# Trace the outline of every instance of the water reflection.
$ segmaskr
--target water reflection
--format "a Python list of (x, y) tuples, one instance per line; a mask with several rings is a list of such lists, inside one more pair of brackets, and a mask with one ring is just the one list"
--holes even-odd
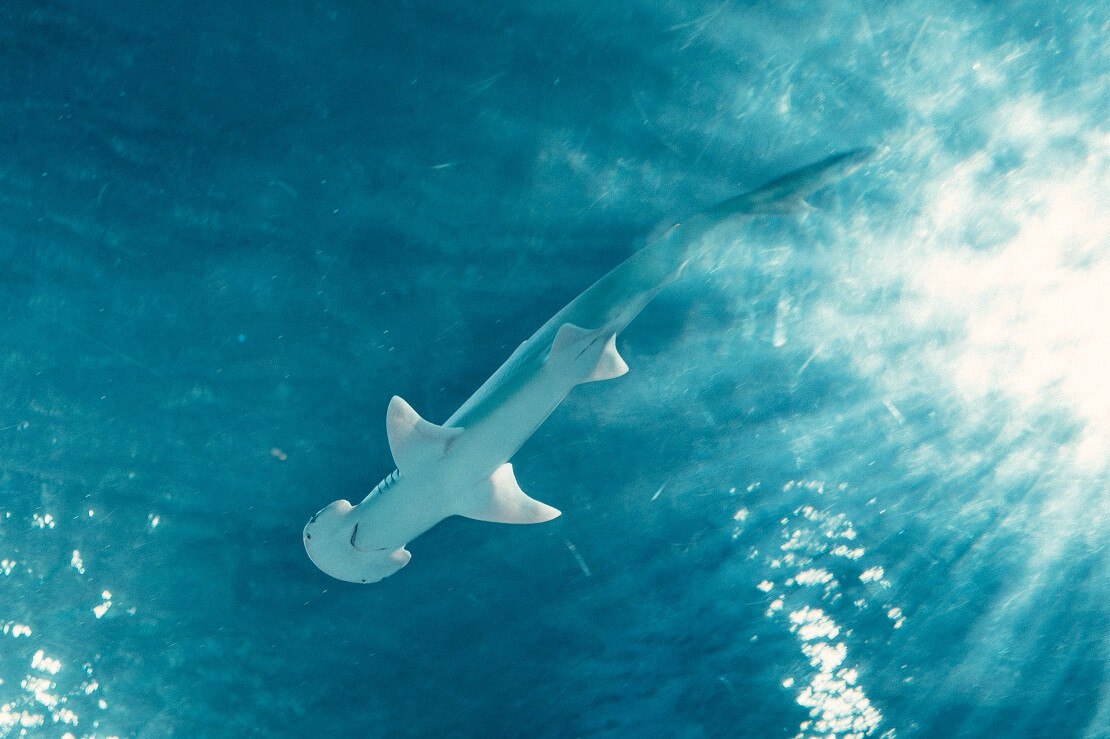
[[(73, 631), (81, 624), (81, 618), (66, 619), (66, 634), (50, 634), (33, 625), (36, 613), (48, 614), (58, 607), (47, 607), (47, 601), (63, 603), (66, 609), (72, 596), (72, 582), (65, 577), (66, 572), (83, 579), (87, 573), (85, 560), (78, 548), (72, 548), (67, 567), (60, 567), (50, 557), (57, 549), (41, 537), (66, 536), (66, 529), (50, 512), (35, 512), (28, 518), (6, 511), (0, 526), (0, 545), (8, 549), (0, 561), (0, 592), (6, 593), (0, 600), (0, 684), (0, 737), (50, 735), (68, 739), (110, 739), (115, 735), (101, 731), (100, 713), (108, 709), (108, 702), (100, 695), (101, 685), (95, 676), (92, 661), (75, 665), (61, 654), (82, 650), (81, 637)], [(110, 593), (105, 589), (102, 602), (93, 608), (96, 619), (101, 618), (111, 604)], [(37, 604), (28, 602), (26, 592), (31, 585), (42, 600)]]
[[(754, 586), (769, 598), (765, 616), (786, 627), (796, 638), (809, 668), (784, 678), (782, 686), (794, 692), (794, 701), (809, 711), (809, 718), (800, 724), (795, 739), (860, 739), (875, 734), (885, 721), (881, 710), (870, 701), (860, 680), (860, 668), (850, 660), (849, 640), (852, 630), (834, 618), (834, 609), (847, 614), (836, 617), (850, 619), (852, 614), (872, 605), (873, 596), (889, 585), (883, 578), (883, 566), (869, 562), (867, 568), (858, 562), (866, 557), (866, 548), (858, 544), (859, 531), (845, 515), (803, 504), (781, 519), (779, 550), (765, 557), (770, 574)], [(784, 486), (784, 492), (798, 489), (822, 495), (826, 485), (813, 481), (791, 481)], [(872, 588), (846, 609), (836, 607), (846, 592), (858, 587)], [(851, 572), (859, 585), (842, 586), (840, 579)], [(882, 607), (899, 613), (894, 629), (903, 624), (899, 609), (883, 602)], [(891, 739), (896, 736), (895, 728), (887, 728), (880, 736)]]

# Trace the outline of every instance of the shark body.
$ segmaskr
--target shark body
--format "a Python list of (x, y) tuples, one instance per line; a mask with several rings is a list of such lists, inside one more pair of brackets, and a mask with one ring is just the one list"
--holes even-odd
[(832, 156), (725, 201), (678, 224), (618, 265), (556, 314), (515, 350), (505, 363), (441, 426), (425, 420), (404, 400), (394, 395), (386, 412), (387, 436), (396, 468), (358, 506), (339, 499), (312, 516), (302, 535), (309, 558), (331, 577), (355, 583), (374, 583), (404, 567), (412, 557), (404, 545), (446, 518), (455, 514), (483, 521), (510, 523), (540, 523), (561, 515), (557, 509), (526, 496), (516, 481), (510, 459), (577, 384), (620, 377), (629, 369), (616, 348), (616, 337), (666, 285), (678, 278), (690, 260), (707, 247), (707, 237), (724, 224), (739, 218), (810, 211), (805, 197), (859, 168), (872, 154), (872, 149), (859, 149)]

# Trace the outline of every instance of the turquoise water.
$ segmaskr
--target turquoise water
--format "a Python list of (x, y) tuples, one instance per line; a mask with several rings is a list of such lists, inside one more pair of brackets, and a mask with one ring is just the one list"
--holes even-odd
[[(1030, 737), (1110, 737), (1108, 512), (1110, 251), (1107, 10), (1102, 3), (501, 3), (199, 3), (178, 7), (52, 0), (0, 6), (0, 382), (0, 736)], [(884, 154), (815, 198), (809, 216), (761, 219), (739, 228), (649, 307), (617, 342), (632, 371), (622, 379), (579, 387), (513, 460), (523, 490), (565, 512), (549, 525), (510, 527), (452, 518), (411, 544), (412, 562), (394, 577), (365, 588), (328, 579), (306, 558), (299, 536), (308, 516), (335, 498), (358, 499), (393, 468), (383, 428), (388, 398), (399, 393), (430, 421), (446, 420), (520, 342), (584, 288), (675, 219), (833, 152), (870, 144)]]

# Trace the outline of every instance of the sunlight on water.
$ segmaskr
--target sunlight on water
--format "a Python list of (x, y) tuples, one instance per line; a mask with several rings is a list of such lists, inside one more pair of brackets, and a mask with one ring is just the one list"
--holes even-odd
[[(754, 586), (769, 597), (765, 616), (783, 624), (796, 638), (810, 671), (787, 676), (782, 683), (786, 689), (796, 689), (795, 702), (809, 711), (810, 718), (802, 723), (794, 739), (859, 739), (873, 735), (884, 721), (882, 712), (869, 699), (861, 682), (860, 667), (851, 663), (849, 637), (853, 630), (838, 621), (873, 605), (872, 597), (890, 584), (882, 580), (882, 567), (876, 564), (863, 570), (856, 562), (867, 555), (864, 546), (846, 547), (845, 541), (855, 542), (860, 533), (846, 516), (805, 504), (783, 519), (778, 552), (767, 559), (768, 568), (785, 577), (781, 587), (768, 577)], [(820, 495), (826, 491), (823, 483), (805, 480), (788, 482), (783, 491), (799, 489)], [(846, 575), (870, 588), (845, 609), (841, 598), (862, 586), (839, 582)], [(881, 736), (891, 739), (897, 735), (890, 727)]]
[[(21, 696), (0, 705), (0, 737), (12, 735), (24, 736), (41, 735), (46, 725), (77, 726), (80, 722), (79, 715), (66, 704), (73, 695), (91, 695), (98, 687), (95, 681), (85, 681), (69, 695), (60, 693), (54, 677), (64, 670), (61, 660), (48, 655), (40, 648), (31, 657), (30, 670), (20, 682)], [(81, 735), (90, 739), (96, 735)], [(66, 732), (71, 737), (76, 735)], [(92, 668), (86, 667), (88, 673)]]
[[(1087, 565), (1104, 552), (1110, 511), (1104, 476), (1110, 467), (1110, 330), (1110, 136), (1105, 115), (1105, 74), (1073, 81), (1064, 94), (1026, 64), (1029, 44), (998, 41), (936, 19), (917, 30), (907, 63), (891, 63), (888, 91), (912, 106), (902, 129), (887, 137), (888, 152), (872, 166), (879, 205), (858, 207), (835, 225), (811, 225), (836, 232), (835, 243), (816, 258), (828, 270), (825, 294), (789, 317), (787, 337), (845, 365), (890, 416), (873, 407), (853, 420), (878, 425), (896, 457), (891, 469), (929, 482), (914, 493), (923, 508), (949, 520), (924, 518), (914, 545), (936, 557), (945, 579), (932, 587), (933, 597), (945, 598), (962, 589), (975, 593), (987, 574), (1011, 567), (992, 599), (978, 613), (914, 611), (911, 618), (940, 622), (976, 619), (963, 648), (942, 681), (944, 694), (958, 695), (971, 684), (983, 705), (1002, 704), (1029, 687), (1022, 665), (1054, 630), (1053, 606), (1063, 588), (1092, 614), (1070, 622), (1094, 624), (1106, 611)], [(1103, 28), (1097, 23), (1074, 38), (1089, 69), (1110, 69)], [(865, 586), (882, 588), (906, 563), (871, 563), (855, 577)], [(872, 602), (893, 629), (912, 625), (901, 605), (878, 598)], [(1071, 683), (1064, 665), (1050, 666), (1052, 690)], [(798, 611), (785, 593), (775, 592), (778, 618)], [(814, 538), (801, 526), (787, 538), (802, 547)], [(812, 566), (781, 556), (782, 565), (798, 568), (793, 580)], [(1095, 681), (1070, 689), (1105, 693)], [(853, 421), (836, 419), (829, 437)], [(809, 426), (797, 434), (799, 447), (811, 432)], [(1039, 638), (1030, 637), (1030, 623), (1037, 624)]]
[[(891, 97), (905, 101), (912, 111), (902, 129), (888, 135), (889, 150), (874, 166), (876, 191), (883, 176), (893, 203), (869, 215), (857, 207), (842, 227), (847, 268), (836, 277), (844, 281), (830, 302), (810, 312), (817, 320), (794, 330), (824, 344), (843, 336), (853, 344), (849, 353), (863, 376), (882, 379), (894, 397), (915, 386), (953, 390), (972, 408), (991, 408), (1003, 400), (1022, 412), (1017, 423), (1038, 424), (1046, 414), (1065, 415), (1080, 426), (1068, 463), (1098, 471), (1110, 456), (1110, 388), (1103, 371), (1110, 359), (1110, 290), (1110, 211), (1106, 206), (1110, 180), (1110, 137), (1105, 116), (1105, 75), (1094, 74), (1062, 97), (1029, 69), (1027, 56), (1036, 45), (1018, 39), (1001, 43), (983, 34), (973, 19), (929, 18), (916, 29), (907, 59), (889, 61), (885, 86)], [(1096, 16), (1073, 39), (1088, 50), (1083, 56), (1090, 69), (1110, 69), (1110, 60)], [(890, 33), (909, 33), (896, 17), (871, 20)], [(916, 344), (915, 355), (903, 355), (906, 342)], [(876, 303), (875, 296), (897, 296)], [(897, 413), (897, 399), (887, 407)]]
[[(958, 387), (971, 398), (981, 398), (1002, 386), (1026, 407), (1041, 407), (1045, 401), (1060, 401), (1085, 424), (1077, 451), (1080, 462), (1098, 463), (1110, 452), (1110, 388), (1103, 371), (1110, 358), (1110, 334), (1104, 329), (1110, 306), (1110, 214), (1105, 205), (1110, 179), (1110, 136), (1077, 130), (1072, 122), (1053, 122), (1034, 101), (1023, 101), (1001, 114), (1000, 121), (1011, 124), (999, 134), (995, 147), (1022, 147), (1029, 165), (1001, 173), (987, 155), (975, 156), (936, 178), (926, 195), (933, 198), (931, 222), (920, 225), (928, 255), (919, 263), (917, 308), (934, 319), (965, 323), (966, 331), (949, 360)], [(982, 232), (985, 228), (1003, 229), (1008, 236), (980, 251), (954, 250), (955, 234)], [(1063, 136), (1087, 153), (1077, 156), (1052, 151), (1047, 144)]]
[[(46, 635), (32, 625), (10, 617), (6, 611), (16, 607), (33, 618), (33, 611), (25, 600), (0, 601), (0, 678), (0, 737), (56, 736), (62, 739), (112, 739), (113, 735), (100, 732), (100, 721), (94, 712), (107, 710), (108, 704), (100, 695), (100, 685), (90, 661), (75, 667), (53, 651), (57, 648), (80, 647), (79, 620), (74, 620), (65, 635)], [(0, 583), (8, 590), (34, 584), (40, 599), (60, 598), (62, 610), (68, 608), (68, 599), (72, 597), (72, 582), (45, 579), (45, 573), (56, 571), (61, 562), (50, 562), (45, 554), (53, 549), (37, 538), (65, 536), (65, 528), (49, 512), (37, 512), (22, 520), (28, 525), (22, 531), (16, 527), (21, 519), (7, 511), (0, 532), (3, 543), (27, 552), (28, 561), (21, 561), (10, 555), (0, 560), (0, 575), (9, 582)], [(86, 576), (86, 564), (79, 549), (72, 549), (68, 559), (69, 574), (79, 577)], [(96, 619), (101, 618), (111, 604), (109, 591), (102, 592), (102, 603), (94, 608)], [(20, 534), (31, 534), (24, 547), (19, 547)], [(58, 606), (47, 606), (44, 600), (39, 606), (42, 611), (58, 610)]]

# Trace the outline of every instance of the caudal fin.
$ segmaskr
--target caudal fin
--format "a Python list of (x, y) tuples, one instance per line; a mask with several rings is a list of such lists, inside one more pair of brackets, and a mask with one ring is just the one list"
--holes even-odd
[(758, 215), (803, 213), (814, 209), (804, 199), (810, 195), (855, 171), (874, 156), (876, 149), (865, 147), (839, 153), (781, 176), (753, 190), (720, 203), (706, 212), (711, 218), (720, 219), (739, 214)]

